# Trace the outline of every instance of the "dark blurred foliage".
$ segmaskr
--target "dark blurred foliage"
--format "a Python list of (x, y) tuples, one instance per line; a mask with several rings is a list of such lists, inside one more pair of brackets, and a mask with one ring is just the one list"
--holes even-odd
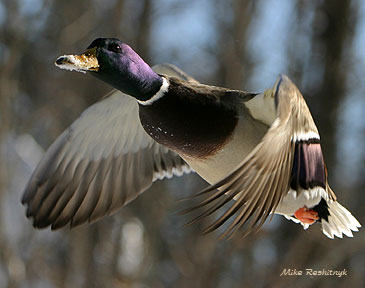
[[(218, 242), (216, 232), (205, 236), (198, 233), (206, 221), (188, 228), (182, 227), (191, 217), (177, 215), (176, 211), (188, 205), (176, 201), (197, 191), (207, 185), (194, 174), (177, 179), (155, 183), (151, 189), (118, 213), (94, 224), (54, 232), (33, 229), (20, 203), (22, 191), (43, 151), (84, 109), (110, 90), (107, 85), (88, 76), (59, 70), (52, 63), (61, 54), (82, 52), (94, 38), (101, 36), (118, 38), (128, 43), (151, 64), (166, 62), (174, 63), (199, 80), (205, 83), (249, 90), (261, 91), (273, 85), (277, 74), (286, 73), (297, 83), (307, 100), (320, 131), (331, 185), (340, 200), (361, 222), (365, 222), (364, 202), (365, 172), (365, 123), (363, 115), (365, 108), (365, 6), (363, 0), (345, 1), (298, 1), (190, 0), (183, 1), (153, 0), (135, 1), (127, 0), (60, 1), (48, 0), (2, 0), (0, 7), (0, 287), (365, 287), (365, 238), (363, 230), (351, 238), (328, 240), (316, 224), (305, 231), (298, 225), (277, 216), (259, 232), (246, 238)], [(340, 277), (279, 276), (284, 268), (347, 270), (347, 276)]]

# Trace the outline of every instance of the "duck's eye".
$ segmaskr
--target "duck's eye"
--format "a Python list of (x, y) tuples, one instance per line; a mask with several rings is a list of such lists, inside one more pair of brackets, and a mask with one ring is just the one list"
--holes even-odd
[(108, 46), (108, 50), (116, 53), (121, 53), (122, 51), (122, 47), (121, 49), (120, 45), (116, 44), (111, 44)]

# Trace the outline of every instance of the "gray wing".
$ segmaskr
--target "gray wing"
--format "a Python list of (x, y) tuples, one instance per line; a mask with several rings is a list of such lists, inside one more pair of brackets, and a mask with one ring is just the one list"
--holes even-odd
[[(33, 217), (33, 227), (42, 228), (51, 225), (51, 229), (57, 229), (70, 223), (71, 228), (86, 221), (94, 221), (105, 215), (110, 214), (134, 199), (149, 187), (157, 179), (168, 178), (190, 172), (190, 168), (179, 155), (154, 141), (144, 130), (140, 123), (137, 100), (118, 91), (114, 91), (87, 109), (82, 114), (69, 128), (60, 135), (47, 151), (34, 172), (25, 190), (22, 201), (27, 207), (27, 217)], [(161, 70), (166, 73), (181, 72), (178, 68), (163, 65), (156, 68), (157, 72)]]
[(221, 237), (232, 236), (246, 224), (244, 235), (254, 230), (258, 230), (267, 218), (275, 209), (284, 195), (288, 193), (296, 141), (309, 137), (318, 136), (318, 132), (304, 99), (294, 84), (285, 76), (281, 76), (274, 87), (265, 93), (271, 93), (277, 103), (277, 114), (276, 118), (262, 140), (234, 171), (222, 180), (215, 184), (208, 187), (194, 196), (207, 196), (202, 202), (195, 207), (182, 211), (185, 213), (204, 206), (208, 208), (188, 224), (193, 223), (219, 210), (232, 199), (237, 200), (203, 232), (207, 233), (215, 230), (232, 217), (232, 221), (225, 230)]

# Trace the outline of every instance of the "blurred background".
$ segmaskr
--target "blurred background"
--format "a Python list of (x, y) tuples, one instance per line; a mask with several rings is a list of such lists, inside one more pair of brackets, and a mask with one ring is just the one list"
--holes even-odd
[[(95, 37), (116, 37), (131, 45), (151, 65), (164, 62), (174, 63), (203, 83), (260, 92), (273, 85), (279, 72), (288, 74), (304, 94), (321, 134), (324, 154), (328, 166), (329, 180), (340, 201), (364, 224), (365, 174), (365, 2), (361, 0), (346, 1), (262, 0), (251, 1), (239, 0), (103, 0), (81, 1), (29, 0), (0, 0), (0, 287), (280, 287), (365, 287), (365, 234), (363, 229), (352, 238), (330, 240), (321, 233), (319, 225), (314, 225), (306, 231), (299, 225), (277, 216), (259, 232), (246, 238), (218, 242), (216, 232), (204, 236), (199, 233), (207, 222), (184, 228), (191, 215), (180, 216), (175, 212), (193, 203), (176, 203), (180, 199), (198, 191), (207, 185), (194, 174), (171, 180), (155, 183), (151, 189), (119, 212), (94, 224), (56, 231), (33, 229), (20, 200), (25, 185), (45, 149), (83, 110), (110, 90), (107, 85), (87, 75), (57, 69), (53, 63), (59, 55), (82, 52)], [(347, 276), (339, 277), (280, 276), (282, 271), (289, 268), (298, 270), (313, 269), (347, 270)]]

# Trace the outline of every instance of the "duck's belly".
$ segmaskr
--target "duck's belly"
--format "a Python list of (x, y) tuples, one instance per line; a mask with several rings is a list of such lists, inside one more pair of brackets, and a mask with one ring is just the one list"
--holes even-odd
[(195, 158), (182, 154), (180, 156), (204, 179), (211, 184), (221, 180), (236, 168), (254, 148), (259, 143), (269, 127), (259, 122), (253, 121), (252, 120), (249, 115), (240, 117), (236, 127), (233, 132), (231, 137), (227, 143), (213, 155), (206, 158)]

